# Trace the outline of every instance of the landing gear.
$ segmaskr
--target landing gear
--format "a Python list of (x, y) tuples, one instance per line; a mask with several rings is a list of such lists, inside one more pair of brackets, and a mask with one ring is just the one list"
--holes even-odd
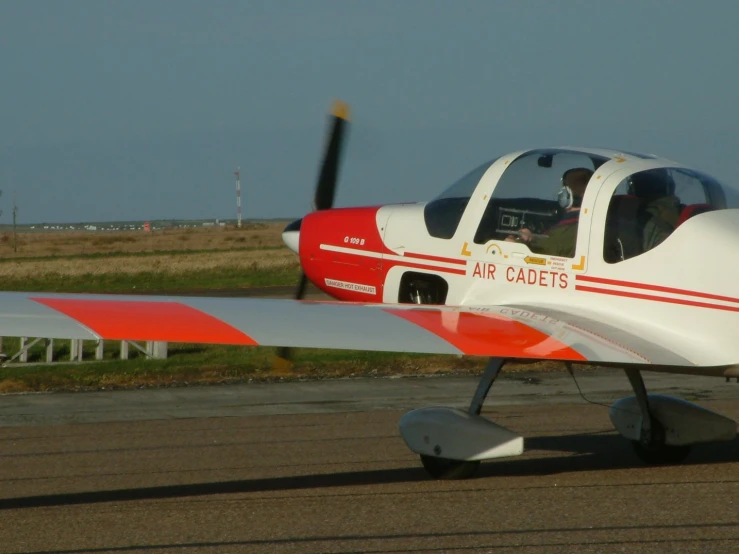
[(520, 455), (523, 450), (523, 438), (516, 434), (480, 416), (483, 403), (491, 387), (505, 362), (504, 359), (492, 358), (486, 368), (467, 411), (448, 408), (422, 408), (408, 413), (401, 419), (400, 426), (401, 435), (411, 449), (420, 455), (422, 465), (434, 479), (465, 479), (474, 475), (483, 459)]
[(690, 445), (669, 445), (665, 443), (666, 435), (665, 428), (655, 416), (650, 407), (649, 399), (643, 379), (639, 370), (633, 369), (625, 369), (626, 374), (634, 391), (641, 414), (641, 426), (639, 440), (633, 440), (632, 444), (635, 454), (647, 465), (668, 465), (682, 463), (691, 451)]
[[(420, 457), (422, 465), (431, 476), (436, 479), (464, 479), (472, 477), (479, 468), (480, 461), (469, 461), (457, 460), (421, 454)], [(475, 416), (479, 416), (485, 399), (504, 364), (505, 359), (491, 358), (484, 372), (468, 409), (468, 413)]]
[(631, 441), (636, 455), (645, 463), (651, 465), (664, 465), (681, 463), (690, 454), (691, 445), (735, 440), (737, 433), (737, 426), (735, 421), (722, 415), (679, 398), (657, 394), (647, 394), (639, 369), (635, 368), (624, 369), (636, 395), (617, 400), (609, 410), (609, 416), (617, 431), (625, 438)]
[(474, 415), (478, 416), (481, 412), (483, 404), (495, 380), (499, 374), (506, 360), (501, 358), (491, 358), (485, 369), (468, 409), (468, 413)]

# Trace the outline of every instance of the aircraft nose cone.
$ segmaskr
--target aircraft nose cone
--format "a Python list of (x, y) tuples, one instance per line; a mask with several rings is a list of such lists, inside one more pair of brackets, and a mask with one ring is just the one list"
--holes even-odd
[(299, 254), (299, 245), (300, 229), (302, 221), (302, 218), (291, 223), (283, 230), (282, 237), (283, 241), (288, 248), (297, 254)]

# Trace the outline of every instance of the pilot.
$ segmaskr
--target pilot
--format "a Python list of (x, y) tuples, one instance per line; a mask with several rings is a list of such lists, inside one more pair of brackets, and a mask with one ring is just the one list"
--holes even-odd
[(527, 243), (533, 252), (564, 257), (574, 257), (581, 204), (588, 183), (594, 172), (587, 168), (573, 168), (564, 172), (561, 179), (561, 186), (558, 196), (558, 201), (564, 212), (562, 220), (547, 231), (546, 236), (540, 237), (534, 237), (529, 229), (521, 229), (519, 240)]
[(643, 226), (642, 231), (643, 252), (645, 252), (653, 248), (662, 242), (675, 230), (680, 213), (680, 200), (674, 195), (675, 186), (674, 182), (663, 168), (639, 172), (629, 177), (629, 194), (640, 199), (641, 203), (639, 219)]

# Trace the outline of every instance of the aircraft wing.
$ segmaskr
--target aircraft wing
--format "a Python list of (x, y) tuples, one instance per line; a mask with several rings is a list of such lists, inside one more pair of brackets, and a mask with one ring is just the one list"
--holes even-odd
[(493, 306), (467, 307), (372, 304), (283, 300), (275, 299), (57, 294), (2, 292), (0, 296), (0, 336), (16, 336), (94, 340), (129, 340), (346, 349), (483, 356), (591, 362), (689, 366), (693, 364), (662, 346), (606, 324), (577, 316), (529, 306)]

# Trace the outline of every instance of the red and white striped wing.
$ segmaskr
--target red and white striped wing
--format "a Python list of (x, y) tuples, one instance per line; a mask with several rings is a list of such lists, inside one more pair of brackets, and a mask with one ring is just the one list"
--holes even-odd
[(465, 307), (398, 305), (258, 299), (45, 294), (36, 293), (0, 293), (0, 336), (17, 336), (96, 340), (101, 339), (141, 340), (246, 345), (305, 347), (488, 356), (514, 358), (688, 366), (692, 364), (663, 347), (602, 323), (542, 308), (505, 306)]

